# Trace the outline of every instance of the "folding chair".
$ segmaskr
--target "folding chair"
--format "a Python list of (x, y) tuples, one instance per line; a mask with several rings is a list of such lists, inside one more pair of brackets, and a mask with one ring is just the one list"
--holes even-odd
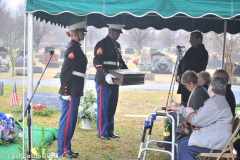
[[(140, 160), (142, 152), (144, 152), (143, 156), (143, 160), (145, 160), (146, 159), (147, 151), (155, 151), (169, 154), (171, 156), (171, 160), (174, 160), (175, 158), (175, 123), (174, 119), (171, 115), (164, 113), (156, 112), (159, 110), (166, 110), (166, 107), (160, 107), (156, 109), (155, 109), (153, 113), (148, 115), (144, 123), (142, 134), (142, 137), (141, 142), (137, 159)], [(153, 123), (156, 119), (156, 117), (169, 118), (172, 120), (172, 132), (173, 130), (172, 138), (172, 142), (155, 140), (151, 140), (151, 136), (152, 132)], [(148, 145), (153, 142), (160, 142), (170, 144), (172, 145), (171, 150), (172, 151), (168, 151), (163, 149), (158, 149), (152, 148)], [(149, 130), (147, 138), (145, 147), (142, 145), (144, 145), (144, 141), (145, 139), (146, 133), (149, 128)]]
[(233, 158), (237, 158), (237, 154), (235, 153), (233, 153), (233, 145), (234, 137), (236, 137), (238, 132), (240, 128), (240, 122), (238, 117), (234, 119), (232, 125), (232, 135), (231, 137), (225, 146), (221, 153), (202, 153), (198, 154), (197, 158), (201, 160), (206, 160), (204, 159), (213, 157), (218, 159), (216, 160), (219, 160), (221, 158), (229, 158), (233, 160), (235, 159)]

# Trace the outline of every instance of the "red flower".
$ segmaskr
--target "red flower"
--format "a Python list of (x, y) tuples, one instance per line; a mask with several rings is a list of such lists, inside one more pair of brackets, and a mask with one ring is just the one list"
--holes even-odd
[(42, 106), (42, 104), (36, 104), (33, 108), (33, 110), (39, 110), (46, 109), (46, 106)]
[(137, 65), (139, 63), (139, 59), (135, 59), (134, 58), (133, 63)]

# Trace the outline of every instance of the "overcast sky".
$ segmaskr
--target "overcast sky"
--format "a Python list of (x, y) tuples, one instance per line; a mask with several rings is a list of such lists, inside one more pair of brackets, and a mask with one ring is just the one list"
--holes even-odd
[(15, 10), (20, 4), (24, 4), (25, 0), (3, 0), (1, 1), (5, 1), (9, 4), (9, 8)]

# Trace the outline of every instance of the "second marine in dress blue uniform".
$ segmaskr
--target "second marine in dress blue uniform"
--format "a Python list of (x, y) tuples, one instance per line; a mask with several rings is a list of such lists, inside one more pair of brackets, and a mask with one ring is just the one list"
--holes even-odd
[(119, 138), (119, 136), (115, 135), (114, 132), (114, 116), (115, 114), (118, 101), (119, 90), (119, 86), (114, 84), (109, 84), (106, 80), (106, 75), (110, 75), (109, 70), (116, 69), (128, 69), (128, 68), (123, 60), (121, 55), (120, 44), (110, 36), (109, 35), (103, 39), (96, 44), (94, 51), (94, 57), (95, 55), (93, 62), (96, 69), (97, 69), (95, 78), (97, 95), (97, 102), (98, 106), (97, 113), (97, 124), (98, 136), (103, 139)]

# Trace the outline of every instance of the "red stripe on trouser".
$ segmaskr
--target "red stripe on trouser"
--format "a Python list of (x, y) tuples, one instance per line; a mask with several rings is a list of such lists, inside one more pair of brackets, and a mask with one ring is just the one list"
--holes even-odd
[(100, 85), (100, 94), (99, 92), (100, 98), (100, 115), (99, 120), (100, 132), (100, 136), (102, 136), (102, 85)]
[(66, 124), (64, 136), (64, 140), (63, 149), (65, 155), (67, 153), (66, 144), (67, 137), (69, 124), (70, 120), (71, 111), (72, 105), (72, 98), (70, 95), (70, 102), (69, 106), (67, 119)]

